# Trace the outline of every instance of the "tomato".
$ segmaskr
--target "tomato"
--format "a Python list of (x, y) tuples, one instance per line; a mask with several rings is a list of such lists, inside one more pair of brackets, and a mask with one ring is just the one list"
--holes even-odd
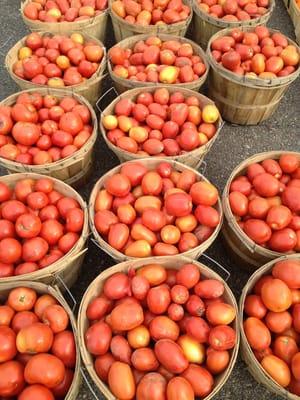
[(113, 302), (104, 295), (100, 295), (100, 296), (94, 298), (89, 304), (86, 311), (86, 314), (89, 320), (99, 320), (111, 310), (113, 305)]
[[(188, 362), (184, 355), (182, 350), (180, 346), (173, 341), (168, 339), (162, 339), (157, 341), (155, 345), (155, 354), (158, 360), (162, 366), (172, 373), (181, 374), (188, 366)], [(169, 354), (172, 354), (172, 358), (169, 357)]]
[(52, 305), (49, 305), (44, 311), (42, 315), (42, 320), (45, 324), (49, 325), (52, 330), (54, 333), (58, 333), (64, 331), (67, 327), (69, 323), (69, 317), (67, 313), (64, 308), (60, 305), (56, 304)]
[(293, 356), (291, 364), (291, 369), (294, 377), (298, 380), (300, 379), (300, 353), (298, 352)]
[(235, 319), (236, 315), (236, 313), (234, 307), (228, 304), (220, 302), (221, 303), (213, 303), (209, 305), (208, 306), (206, 310), (206, 317), (210, 324), (215, 325), (228, 325)]
[(145, 278), (146, 278), (150, 285), (151, 286), (157, 286), (163, 283), (167, 278), (167, 272), (165, 268), (158, 264), (149, 264), (147, 265), (142, 267), (137, 270), (137, 275), (141, 276)]
[(140, 381), (137, 387), (136, 396), (137, 400), (165, 400), (166, 383), (166, 379), (159, 373), (152, 372), (146, 374)]
[(115, 335), (114, 337), (113, 335), (110, 345), (110, 350), (115, 360), (130, 364), (131, 360), (132, 350), (128, 342), (123, 336), (119, 335)]
[(109, 370), (108, 377), (108, 382), (110, 389), (115, 396), (120, 399), (124, 399), (124, 400), (133, 398), (135, 393), (135, 383), (131, 368), (126, 364), (121, 362), (115, 361), (111, 366)]
[(16, 396), (21, 392), (25, 385), (23, 372), (24, 368), (20, 362), (14, 361), (8, 361), (0, 364), (0, 373), (2, 378), (0, 381), (0, 396), (6, 397), (8, 396), (10, 398)]
[(285, 228), (280, 230), (273, 233), (269, 242), (269, 246), (272, 250), (280, 252), (288, 252), (292, 250), (296, 247), (297, 243), (297, 237), (296, 232), (289, 228)]
[(255, 243), (259, 244), (263, 244), (269, 241), (270, 237), (271, 239), (272, 232), (270, 228), (264, 221), (257, 219), (248, 219), (248, 220), (244, 222), (244, 228), (243, 226), (244, 231)]
[(218, 192), (216, 188), (211, 184), (207, 182), (203, 181), (201, 181), (193, 184), (190, 191), (190, 194), (194, 203), (198, 205), (201, 204), (201, 205), (212, 206), (216, 204), (218, 199)]
[(40, 218), (30, 213), (20, 215), (16, 221), (15, 226), (16, 232), (19, 237), (27, 239), (35, 237), (39, 234), (40, 231), (42, 226)]
[(292, 302), (292, 297), (291, 292), (287, 285), (282, 281), (278, 279), (274, 279), (267, 282), (262, 286), (261, 293), (262, 299), (267, 308), (272, 311), (277, 312), (281, 312), (287, 310), (291, 306)]
[(36, 301), (37, 297), (37, 296), (36, 292), (32, 289), (24, 287), (17, 287), (19, 288), (12, 289), (8, 295), (7, 304), (17, 312), (22, 311), (30, 311), (33, 307)]
[(128, 277), (127, 274), (120, 272), (121, 273), (116, 273), (110, 276), (105, 282), (103, 287), (103, 291), (107, 298), (113, 300), (117, 300), (122, 298), (130, 294), (130, 282)]
[(206, 364), (208, 369), (210, 373), (216, 375), (224, 371), (227, 367), (230, 361), (230, 356), (229, 352), (225, 350), (221, 351), (214, 350), (213, 348), (208, 348), (207, 353)]
[(268, 200), (264, 198), (260, 197), (253, 198), (255, 199), (250, 200), (248, 208), (249, 215), (254, 218), (259, 218), (257, 219), (265, 218), (267, 214), (270, 207)]
[(193, 400), (194, 398), (194, 393), (192, 385), (190, 384), (188, 380), (182, 377), (174, 377), (168, 382), (167, 389), (167, 398), (171, 400), (180, 400), (178, 399)]
[(41, 323), (37, 322), (21, 329), (18, 334), (16, 340), (16, 344), (17, 348), (20, 353), (45, 353), (49, 351), (52, 345), (53, 341), (53, 333), (51, 329), (47, 326)]
[(144, 225), (148, 228), (153, 231), (158, 231), (162, 229), (166, 224), (166, 218), (163, 212), (161, 211), (150, 208), (145, 210), (142, 214), (142, 221)]
[(282, 154), (280, 157), (279, 162), (280, 166), (282, 169), (284, 173), (288, 173), (289, 174), (295, 172), (295, 171), (299, 166), (300, 164), (299, 159), (296, 155), (290, 154)]
[(109, 231), (111, 225), (118, 223), (118, 219), (116, 215), (112, 212), (108, 210), (101, 210), (96, 213), (95, 216), (94, 220), (95, 226), (98, 232), (103, 234), (107, 234)]
[(108, 192), (113, 195), (118, 197), (122, 197), (126, 196), (129, 192), (131, 188), (131, 183), (129, 179), (126, 175), (122, 174), (116, 174), (110, 177), (109, 177), (105, 183), (105, 187)]
[(185, 323), (185, 327), (187, 334), (194, 338), (200, 343), (204, 343), (208, 341), (210, 330), (210, 328), (206, 321), (202, 318), (198, 317), (190, 317), (188, 316)]
[(253, 317), (248, 317), (244, 322), (244, 331), (248, 341), (252, 349), (260, 351), (264, 350), (270, 346), (271, 342), (271, 333), (267, 327), (262, 321), (258, 319)]
[(13, 309), (10, 306), (6, 305), (0, 305), (0, 326), (10, 326), (10, 325), (15, 313)]
[(63, 381), (58, 385), (53, 388), (52, 389), (52, 393), (57, 397), (61, 398), (65, 398), (72, 384), (74, 376), (74, 371), (70, 369), (66, 369), (65, 375)]
[(184, 355), (187, 359), (189, 362), (202, 364), (205, 360), (205, 349), (204, 345), (200, 343), (195, 339), (188, 335), (183, 335), (181, 336), (180, 336), (177, 342), (179, 344), (183, 351)]
[(74, 334), (70, 331), (66, 330), (56, 334), (53, 342), (51, 350), (54, 355), (63, 361), (64, 365), (68, 368), (74, 368), (76, 363), (76, 347), (74, 338)]
[(220, 221), (220, 217), (218, 212), (215, 208), (208, 206), (198, 205), (196, 209), (195, 210), (195, 215), (197, 219), (200, 224), (214, 228), (218, 225)]
[(176, 280), (177, 284), (182, 285), (190, 289), (195, 286), (198, 282), (200, 278), (200, 273), (199, 269), (196, 265), (192, 264), (184, 264), (177, 273), (176, 276)]
[(201, 298), (206, 299), (212, 299), (217, 298), (222, 296), (224, 292), (224, 287), (223, 283), (217, 280), (213, 279), (208, 279), (201, 281), (195, 286), (194, 290), (196, 295), (197, 295)]
[(162, 189), (162, 179), (158, 173), (154, 171), (149, 171), (143, 176), (141, 184), (143, 192), (146, 195), (159, 195)]
[(17, 143), (28, 146), (31, 146), (35, 144), (39, 138), (41, 133), (41, 128), (37, 124), (29, 122), (17, 122), (13, 127), (12, 131), (12, 135), (14, 139), (15, 139)]
[(195, 364), (190, 364), (186, 370), (181, 374), (191, 385), (194, 392), (195, 396), (206, 397), (212, 390), (214, 381), (212, 376), (209, 371), (202, 367)]
[(285, 206), (281, 205), (277, 206), (274, 206), (269, 209), (267, 216), (266, 221), (270, 227), (274, 230), (279, 230), (284, 228), (288, 226), (290, 223), (292, 219), (292, 214), (289, 208)]
[(132, 278), (131, 285), (131, 290), (133, 295), (136, 299), (141, 300), (145, 299), (149, 290), (150, 286), (149, 282), (148, 281), (145, 277), (141, 276), (135, 276)]
[(234, 215), (243, 216), (247, 215), (248, 209), (248, 199), (243, 193), (236, 191), (234, 191), (229, 194), (229, 203), (232, 211)]
[(108, 243), (114, 248), (120, 251), (125, 245), (129, 237), (129, 229), (127, 225), (125, 224), (120, 223), (116, 223), (116, 224), (110, 226), (109, 232), (108, 235)]
[(158, 316), (153, 319), (150, 323), (149, 328), (151, 336), (154, 340), (166, 339), (170, 339), (174, 341), (178, 340), (179, 332), (179, 328), (177, 324), (169, 318), (166, 316)]
[(285, 387), (289, 385), (291, 378), (291, 376), (290, 371), (288, 366), (284, 361), (277, 357), (273, 355), (267, 355), (261, 362), (262, 367), (266, 370), (266, 371), (277, 383), (283, 387)]
[(58, 385), (63, 381), (65, 374), (65, 369), (64, 365), (61, 360), (53, 355), (49, 354), (37, 354), (31, 358), (28, 362), (25, 367), (24, 373), (24, 377), (27, 383), (32, 384), (41, 384), (49, 388), (52, 388)]
[(0, 326), (0, 363), (1, 363), (12, 360), (16, 355), (17, 354), (16, 343), (15, 344), (16, 337), (15, 333), (12, 329), (7, 326)]
[(5, 238), (0, 241), (0, 262), (6, 263), (8, 264), (17, 262), (20, 258), (22, 253), (22, 249), (21, 245), (16, 239), (12, 238)]
[(23, 245), (22, 256), (23, 260), (27, 262), (35, 262), (40, 260), (47, 254), (49, 247), (49, 246), (45, 239), (44, 239), (40, 237), (34, 237), (36, 238), (28, 239), (26, 240)]
[(202, 317), (205, 312), (205, 305), (202, 299), (199, 297), (195, 295), (191, 295), (188, 300), (185, 306), (189, 314), (193, 316), (197, 316)]
[(83, 209), (76, 208), (69, 210), (66, 215), (66, 223), (65, 228), (70, 232), (81, 232), (83, 227), (84, 219), (84, 214), (82, 210)]
[(165, 204), (166, 210), (169, 215), (172, 215), (178, 217), (182, 217), (190, 214), (192, 210), (192, 197), (187, 194), (183, 192), (181, 193), (175, 193), (167, 195), (166, 199), (165, 200)]
[(178, 304), (182, 304), (186, 303), (189, 297), (189, 293), (186, 287), (182, 285), (174, 285), (171, 290), (171, 298), (173, 302)]
[(149, 345), (150, 339), (150, 334), (149, 330), (143, 325), (141, 325), (133, 329), (128, 332), (127, 337), (129, 343), (131, 347), (135, 349), (139, 348), (146, 347)]
[(269, 311), (271, 312), (268, 312), (265, 318), (265, 322), (270, 331), (276, 333), (281, 333), (285, 331), (290, 328), (291, 328), (292, 324), (292, 318), (291, 314), (287, 311), (279, 312), (275, 312)]
[(275, 355), (284, 361), (289, 365), (290, 365), (293, 357), (298, 351), (298, 347), (294, 339), (290, 337), (286, 336), (280, 336), (275, 339), (273, 346), (274, 351), (274, 355)]
[(52, 296), (48, 294), (42, 294), (36, 301), (34, 307), (34, 313), (39, 317), (37, 318), (41, 319), (46, 308), (50, 305), (57, 304), (57, 300)]
[(184, 316), (184, 308), (180, 305), (175, 303), (171, 303), (167, 311), (169, 318), (170, 318), (174, 321), (180, 321)]
[(152, 288), (148, 291), (147, 298), (147, 303), (149, 310), (155, 314), (162, 314), (166, 312), (171, 301), (170, 291), (167, 285), (163, 284)]
[(263, 276), (258, 280), (254, 286), (254, 293), (260, 296), (261, 296), (261, 290), (263, 285), (267, 282), (272, 281), (273, 277), (270, 275), (266, 275), (264, 276)]
[(28, 311), (21, 311), (17, 313), (16, 313), (12, 320), (11, 327), (17, 335), (21, 329), (22, 329), (32, 325), (33, 324), (39, 322), (39, 320), (37, 316), (34, 312)]
[(97, 374), (100, 378), (102, 380), (107, 383), (109, 369), (114, 362), (115, 360), (111, 353), (107, 353), (105, 354), (97, 357), (94, 364), (94, 367)]
[(292, 315), (293, 319), (293, 323), (294, 329), (298, 332), (300, 332), (300, 304), (296, 304), (293, 308)]
[(111, 317), (111, 325), (113, 330), (122, 331), (127, 331), (133, 329), (138, 326), (142, 324), (144, 319), (143, 309), (138, 302), (134, 303), (126, 302), (126, 301), (121, 304), (117, 305), (112, 311), (110, 315)]
[(282, 203), (287, 206), (290, 210), (297, 213), (300, 209), (300, 203), (299, 198), (300, 188), (298, 187), (293, 186), (289, 186), (287, 187), (286, 187), (282, 194)]
[(244, 310), (246, 314), (250, 317), (254, 317), (259, 319), (263, 319), (267, 313), (267, 309), (264, 304), (260, 296), (256, 295), (248, 295), (245, 300), (244, 306)]
[(15, 237), (15, 225), (10, 221), (4, 219), (0, 219), (0, 240), (4, 239), (5, 238), (11, 238)]
[(134, 367), (140, 371), (156, 371), (159, 365), (158, 361), (153, 350), (149, 348), (139, 348), (134, 351), (131, 358), (131, 361)]
[(5, 183), (1, 182), (0, 183), (0, 202), (2, 203), (11, 199), (12, 193), (12, 191)]

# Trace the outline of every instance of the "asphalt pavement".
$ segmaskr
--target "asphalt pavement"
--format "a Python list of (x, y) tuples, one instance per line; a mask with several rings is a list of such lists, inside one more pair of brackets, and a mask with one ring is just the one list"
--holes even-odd
[[(222, 191), (229, 176), (234, 167), (247, 157), (260, 152), (275, 150), (285, 150), (300, 151), (300, 78), (289, 89), (275, 114), (268, 120), (258, 126), (244, 127), (226, 123), (214, 145), (205, 159), (207, 165), (205, 175)], [(20, 16), (20, 0), (0, 0), (0, 101), (19, 89), (10, 78), (4, 64), (5, 55), (10, 48), (28, 32)], [(276, 400), (281, 398), (269, 392), (256, 382), (248, 372), (245, 364), (239, 359), (229, 379), (220, 392), (213, 399), (218, 400)], [(85, 259), (80, 278), (72, 291), (78, 303), (80, 303), (83, 293), (95, 277), (104, 269), (114, 264), (113, 260), (90, 241), (88, 254)], [(220, 236), (206, 253), (223, 265), (231, 274), (228, 282), (238, 300), (243, 287), (249, 277), (249, 273), (233, 262), (227, 255)], [(79, 191), (87, 201), (93, 186), (100, 176), (119, 163), (118, 161), (102, 140), (98, 139), (96, 146), (95, 166), (89, 183)], [(291, 38), (295, 39), (292, 23), (283, 4), (282, 0), (276, 0), (275, 10), (268, 24), (272, 28), (278, 29)], [(95, 399), (84, 383), (81, 388), (78, 400), (90, 400)], [(108, 48), (115, 43), (110, 23), (107, 30), (106, 44)], [(106, 78), (103, 91), (109, 88), (113, 85), (110, 80)], [(105, 398), (94, 388), (97, 394), (97, 398), (101, 400)], [(207, 264), (222, 275), (215, 265)], [(0, 170), (1, 175), (5, 174), (5, 170)], [(109, 98), (103, 101), (109, 103)]]

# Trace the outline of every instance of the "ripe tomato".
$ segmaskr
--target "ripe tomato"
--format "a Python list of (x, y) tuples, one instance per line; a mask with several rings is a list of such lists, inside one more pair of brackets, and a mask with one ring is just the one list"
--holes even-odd
[(272, 279), (264, 284), (262, 287), (261, 292), (262, 299), (264, 303), (268, 309), (274, 312), (281, 312), (287, 310), (291, 306), (292, 302), (292, 295), (290, 290), (284, 282), (279, 279)]
[(20, 353), (45, 353), (49, 351), (52, 345), (53, 341), (53, 333), (51, 329), (47, 326), (39, 322), (37, 322), (26, 327), (22, 328), (19, 332), (17, 336), (16, 343), (17, 348)]
[(65, 374), (65, 368), (63, 363), (60, 359), (53, 355), (44, 353), (42, 354), (38, 354), (32, 357), (28, 362), (25, 367), (24, 373), (24, 377), (27, 383), (32, 384), (42, 384), (48, 388), (52, 388), (58, 385), (63, 381)]
[(51, 350), (53, 354), (63, 361), (64, 365), (68, 368), (74, 368), (76, 361), (76, 349), (74, 337), (73, 333), (67, 330), (56, 334), (53, 342)]
[(64, 227), (59, 221), (52, 219), (48, 219), (42, 223), (41, 227), (40, 236), (45, 240), (51, 245), (52, 245), (56, 244), (63, 235), (64, 233)]
[(14, 331), (17, 334), (20, 330), (33, 324), (39, 321), (38, 317), (37, 316), (34, 312), (28, 311), (21, 311), (17, 313), (16, 313), (12, 320), (11, 327)]
[(260, 296), (256, 295), (248, 295), (246, 298), (244, 305), (244, 310), (246, 314), (250, 317), (254, 317), (259, 319), (263, 319), (267, 313), (267, 309), (264, 304)]
[(226, 325), (220, 325), (211, 329), (209, 336), (209, 344), (216, 350), (228, 350), (234, 347), (236, 342), (236, 333), (234, 329)]
[(5, 238), (14, 238), (15, 236), (15, 225), (10, 221), (4, 219), (0, 219), (0, 240), (4, 239)]
[(12, 329), (7, 326), (0, 326), (0, 363), (1, 363), (12, 360), (16, 355), (17, 353), (16, 345), (15, 340), (16, 342), (16, 337), (15, 333)]
[(53, 388), (52, 387), (52, 392), (56, 397), (61, 398), (65, 398), (72, 384), (74, 376), (74, 371), (70, 369), (66, 369), (65, 375), (63, 381), (58, 385)]
[(295, 340), (293, 338), (286, 336), (280, 336), (275, 339), (273, 347), (274, 351), (274, 355), (275, 355), (284, 361), (289, 365), (290, 365), (293, 357), (298, 351), (299, 350)]
[(275, 312), (269, 311), (271, 312), (268, 312), (265, 318), (265, 322), (270, 331), (276, 333), (281, 333), (291, 328), (292, 324), (292, 318), (291, 314), (287, 311), (279, 312)]
[(252, 349), (259, 351), (264, 350), (270, 346), (271, 342), (271, 334), (269, 330), (265, 324), (260, 320), (254, 317), (248, 317), (244, 322), (244, 328), (245, 334), (250, 345)]
[(22, 256), (23, 260), (29, 262), (35, 262), (40, 260), (47, 254), (49, 247), (49, 246), (45, 239), (44, 239), (40, 237), (34, 237), (36, 238), (28, 239), (26, 240), (23, 245)]
[(69, 318), (67, 313), (61, 305), (55, 304), (53, 305), (49, 305), (44, 311), (42, 315), (42, 321), (46, 324), (50, 326), (50, 327), (54, 333), (58, 333), (64, 331), (67, 327), (69, 323)]
[(194, 364), (189, 364), (188, 368), (181, 374), (191, 385), (195, 395), (201, 397), (206, 397), (212, 390), (214, 381), (212, 376), (210, 372), (206, 369), (201, 366)]
[(37, 299), (34, 306), (34, 313), (39, 317), (37, 318), (41, 319), (46, 308), (51, 305), (57, 304), (57, 300), (52, 296), (48, 294), (44, 294)]
[(36, 292), (32, 289), (24, 287), (19, 287), (10, 291), (7, 301), (7, 304), (16, 311), (18, 312), (23, 311), (29, 311), (33, 308), (37, 298), (37, 296)]
[(217, 351), (210, 347), (209, 349), (208, 347), (207, 353), (206, 364), (209, 371), (213, 374), (218, 374), (222, 372), (226, 369), (228, 365), (230, 360), (230, 356), (229, 352), (225, 350), (223, 351)]
[(27, 213), (22, 215), (16, 220), (15, 227), (17, 235), (22, 238), (29, 239), (35, 237), (39, 234), (40, 231), (42, 226), (40, 218), (31, 213)]
[(170, 291), (168, 287), (169, 286), (162, 284), (164, 285), (159, 285), (149, 290), (147, 296), (147, 303), (149, 310), (155, 314), (162, 314), (166, 312), (171, 301)]
[(97, 356), (100, 355), (104, 355), (109, 350), (110, 343), (112, 336), (112, 332), (110, 327), (107, 323), (103, 322), (96, 322), (95, 324), (91, 325), (85, 333), (85, 343), (87, 348), (90, 353)]
[(291, 378), (291, 374), (288, 366), (284, 361), (277, 357), (273, 355), (269, 355), (265, 357), (264, 357), (261, 363), (262, 366), (266, 371), (277, 383), (283, 387), (287, 387), (289, 385)]
[(10, 326), (10, 325), (15, 313), (13, 309), (10, 306), (6, 305), (0, 305), (0, 326)]
[(17, 396), (21, 392), (25, 385), (24, 376), (23, 374), (24, 368), (20, 362), (14, 361), (8, 361), (0, 364), (0, 372), (1, 376), (0, 385), (0, 396), (7, 397), (11, 398)]

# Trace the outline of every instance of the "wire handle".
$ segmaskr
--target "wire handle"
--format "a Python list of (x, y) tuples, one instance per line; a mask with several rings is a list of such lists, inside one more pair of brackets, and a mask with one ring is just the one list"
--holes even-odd
[(96, 107), (100, 113), (102, 113), (102, 109), (100, 108), (100, 104), (104, 97), (106, 97), (109, 93), (113, 91), (117, 98), (118, 94), (118, 93), (114, 87), (113, 85), (111, 88), (110, 88), (100, 96), (100, 97), (96, 102)]
[(202, 175), (206, 175), (205, 174), (207, 167), (207, 162), (203, 160), (200, 165), (198, 169), (198, 170)]
[(219, 267), (226, 275), (226, 278), (224, 280), (227, 282), (231, 275), (229, 271), (223, 266), (218, 262), (209, 256), (203, 253), (204, 254), (200, 255), (207, 259), (215, 265)]
[(97, 246), (101, 251), (102, 249), (99, 244), (97, 240), (93, 237), (91, 237), (91, 240), (93, 244)]
[(77, 305), (77, 302), (73, 295), (67, 286), (64, 281), (58, 273), (57, 275), (55, 275), (56, 280), (60, 281), (59, 282), (63, 287), (68, 294), (71, 299), (73, 303), (72, 310), (72, 312), (74, 312)]
[(81, 376), (82, 374), (83, 379), (88, 387), (88, 388), (93, 396), (94, 396), (95, 399), (98, 400), (99, 398), (89, 382), (84, 370), (83, 369), (81, 366), (80, 370)]

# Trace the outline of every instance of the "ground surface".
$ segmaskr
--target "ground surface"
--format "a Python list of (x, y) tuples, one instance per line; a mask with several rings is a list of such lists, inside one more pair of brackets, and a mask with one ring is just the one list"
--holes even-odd
[[(205, 174), (222, 191), (233, 168), (244, 159), (258, 152), (274, 150), (300, 150), (300, 78), (292, 86), (284, 98), (278, 110), (272, 118), (259, 126), (248, 127), (234, 126), (230, 124), (226, 124), (206, 159), (207, 166)], [(20, 0), (0, 0), (0, 100), (17, 91), (17, 87), (10, 78), (4, 65), (4, 57), (9, 48), (25, 35), (27, 31), (22, 21), (19, 10)], [(267, 400), (275, 400), (280, 399), (261, 386), (250, 376), (244, 363), (239, 360), (226, 384), (214, 400), (250, 400), (254, 399)], [(98, 275), (101, 270), (113, 265), (114, 261), (91, 242), (89, 242), (89, 251), (85, 259), (82, 274), (78, 282), (71, 290), (79, 303), (85, 290), (93, 279)], [(249, 274), (233, 263), (227, 255), (219, 237), (214, 244), (206, 253), (218, 261), (230, 271), (231, 276), (228, 282), (238, 299), (242, 289), (247, 281)], [(93, 174), (90, 183), (81, 190), (82, 195), (87, 199), (93, 185), (100, 176), (118, 163), (116, 158), (107, 148), (104, 143), (99, 140), (96, 146), (96, 160)], [(269, 26), (280, 30), (290, 37), (294, 38), (292, 23), (281, 0), (277, 0), (275, 11), (270, 21)], [(92, 400), (93, 396), (85, 385), (82, 386), (77, 400)], [(111, 46), (114, 42), (110, 24), (107, 31), (107, 46)], [(105, 85), (106, 90), (112, 84), (107, 79)], [(100, 393), (96, 391), (98, 400), (103, 398)], [(219, 272), (217, 268), (211, 267)], [(2, 170), (2, 175), (6, 172)]]

